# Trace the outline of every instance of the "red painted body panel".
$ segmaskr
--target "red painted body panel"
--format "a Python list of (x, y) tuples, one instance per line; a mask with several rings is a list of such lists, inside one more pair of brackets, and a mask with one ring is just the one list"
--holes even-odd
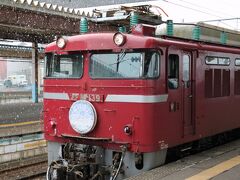
[[(205, 98), (204, 91), (205, 70), (212, 67), (205, 64), (205, 56), (210, 54), (230, 57), (232, 60), (236, 57), (240, 57), (240, 49), (219, 45), (213, 45), (196, 42), (187, 42), (179, 40), (170, 40), (131, 34), (131, 35), (126, 34), (127, 38), (127, 42), (121, 47), (116, 46), (113, 42), (113, 37), (114, 33), (100, 33), (98, 34), (88, 34), (70, 37), (65, 48), (61, 50), (53, 43), (46, 47), (46, 53), (68, 51), (82, 51), (84, 54), (84, 73), (81, 79), (51, 79), (46, 78), (44, 81), (44, 93), (67, 93), (70, 98), (72, 93), (95, 94), (103, 95), (104, 102), (92, 102), (93, 106), (96, 108), (98, 121), (95, 129), (83, 137), (109, 138), (112, 142), (106, 142), (87, 140), (79, 140), (71, 138), (63, 138), (62, 135), (67, 134), (71, 136), (81, 136), (72, 129), (69, 123), (68, 116), (68, 111), (74, 100), (56, 100), (44, 99), (44, 126), (46, 139), (51, 141), (66, 142), (70, 141), (89, 144), (96, 144), (110, 148), (117, 148), (119, 144), (129, 143), (129, 151), (147, 152), (151, 152), (189, 142), (204, 137), (213, 135), (221, 132), (240, 127), (240, 122), (237, 117), (238, 107), (240, 107), (240, 96), (233, 95), (234, 69), (234, 62), (227, 68), (231, 70), (230, 96), (215, 98)], [(108, 50), (135, 49), (148, 49), (150, 48), (159, 49), (162, 53), (161, 57), (160, 76), (158, 79), (118, 80), (95, 80), (90, 78), (88, 72), (90, 53), (89, 51)], [(192, 106), (192, 133), (186, 135), (184, 132), (184, 119), (183, 111), (184, 107), (183, 98), (183, 87), (181, 83), (177, 90), (171, 90), (167, 88), (166, 67), (166, 58), (168, 53), (177, 53), (181, 56), (184, 51), (191, 53), (193, 62), (192, 67), (192, 93), (193, 97)], [(119, 95), (168, 95), (166, 102), (151, 103), (105, 102), (106, 98), (110, 94)], [(130, 125), (133, 129), (132, 135), (126, 135), (123, 130), (125, 125)], [(172, 102), (176, 107), (176, 111), (170, 113), (170, 106)], [(56, 133), (52, 127), (50, 121), (56, 122)], [(182, 80), (182, 74), (179, 72), (179, 79)], [(180, 57), (180, 65), (182, 60)]]

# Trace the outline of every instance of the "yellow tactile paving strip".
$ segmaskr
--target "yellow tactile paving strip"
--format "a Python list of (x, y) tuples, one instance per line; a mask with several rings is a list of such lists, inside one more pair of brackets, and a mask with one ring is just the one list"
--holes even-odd
[(240, 164), (240, 155), (238, 156), (237, 156), (233, 158), (223, 162), (213, 167), (203, 171), (198, 174), (195, 175), (184, 180), (208, 180), (228, 170)]
[(19, 126), (28, 125), (37, 124), (41, 122), (39, 121), (28, 121), (26, 122), (13, 123), (9, 124), (0, 124), (0, 128), (11, 127)]
[(40, 141), (35, 141), (26, 143), (22, 146), (24, 146), (24, 150), (28, 149), (32, 149), (37, 148), (43, 146), (41, 147), (46, 146), (46, 140), (38, 140)]

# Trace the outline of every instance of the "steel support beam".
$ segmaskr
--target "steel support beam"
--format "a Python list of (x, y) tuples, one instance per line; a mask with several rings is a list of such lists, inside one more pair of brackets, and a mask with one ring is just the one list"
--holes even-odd
[[(9, 49), (1, 49), (0, 47), (0, 57), (4, 57), (19, 58), (31, 59), (32, 57), (32, 52), (30, 51), (25, 51), (17, 50), (17, 49), (15, 50), (11, 49), (13, 50)], [(39, 53), (38, 56), (39, 59), (43, 59), (44, 57), (44, 53), (42, 52), (43, 53)]]
[(131, 3), (142, 2), (146, 2), (149, 0), (100, 0), (102, 1), (94, 0), (73, 0), (69, 1), (57, 0), (39, 0), (40, 2), (44, 2), (53, 4), (57, 4), (63, 6), (73, 8), (82, 8), (91, 7), (102, 6), (111, 5), (122, 4)]
[(32, 100), (34, 103), (38, 103), (38, 46), (37, 42), (33, 42), (32, 45)]
[(26, 10), (21, 9), (8, 6), (0, 6), (0, 38), (5, 39), (14, 39), (29, 42), (36, 41), (39, 43), (47, 43), (52, 42), (56, 35), (69, 35), (78, 34), (79, 32), (80, 16), (79, 19), (75, 18), (61, 16), (48, 14), (34, 11)]
[[(64, 35), (74, 35), (79, 34), (80, 21), (81, 15), (63, 16), (65, 15), (62, 11), (62, 15), (61, 17), (60, 12), (56, 11), (59, 14), (50, 14), (53, 10), (47, 13), (41, 12), (25, 9), (9, 6), (1, 6), (1, 1), (0, 4), (0, 39), (12, 39), (29, 42), (37, 41), (39, 43), (49, 43), (54, 40), (55, 36)], [(89, 31), (99, 31), (100, 29), (103, 31), (116, 30), (116, 32), (118, 28), (110, 25), (106, 26), (102, 25), (97, 25), (89, 22)]]

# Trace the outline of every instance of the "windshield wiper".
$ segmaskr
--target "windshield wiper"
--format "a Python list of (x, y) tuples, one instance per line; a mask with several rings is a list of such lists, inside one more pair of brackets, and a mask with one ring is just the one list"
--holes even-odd
[(122, 61), (122, 60), (125, 56), (126, 55), (125, 50), (123, 50), (118, 54), (117, 58), (117, 62), (116, 65), (117, 63), (116, 71), (117, 73), (119, 69), (119, 65)]

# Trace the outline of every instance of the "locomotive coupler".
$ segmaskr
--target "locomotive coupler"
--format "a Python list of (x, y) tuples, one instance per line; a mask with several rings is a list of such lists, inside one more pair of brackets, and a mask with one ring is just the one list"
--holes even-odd
[(62, 158), (58, 160), (52, 162), (49, 166), (47, 172), (47, 180), (67, 180), (65, 179), (72, 180), (103, 180), (105, 171), (102, 169), (99, 160), (97, 160), (97, 147), (93, 146), (76, 144), (66, 144), (62, 149)]
[(121, 151), (122, 152), (116, 152), (113, 157), (113, 164), (111, 168), (112, 168), (112, 171), (111, 175), (110, 180), (115, 180), (120, 172), (120, 170), (122, 166), (124, 157), (125, 157), (125, 154), (127, 150), (127, 146), (126, 145), (122, 145), (121, 147), (120, 145)]

